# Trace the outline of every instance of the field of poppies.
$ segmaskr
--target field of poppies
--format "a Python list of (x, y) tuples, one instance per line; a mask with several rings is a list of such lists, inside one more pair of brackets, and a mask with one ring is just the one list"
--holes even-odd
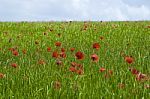
[(67, 22), (1, 22), (0, 25), (0, 99), (116, 99), (120, 98), (125, 99), (146, 99), (150, 98), (150, 22), (89, 22), (91, 21), (83, 22), (74, 22), (71, 21)]

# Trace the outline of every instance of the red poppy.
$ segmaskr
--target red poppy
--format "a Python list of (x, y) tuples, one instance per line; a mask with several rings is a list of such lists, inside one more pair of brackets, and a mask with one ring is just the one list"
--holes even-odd
[(126, 62), (130, 64), (133, 63), (134, 60), (132, 56), (126, 56), (125, 59)]
[(94, 43), (93, 46), (93, 48), (98, 50), (100, 48), (100, 44), (98, 43)]
[(83, 69), (83, 68), (82, 64), (77, 64), (76, 66), (81, 69)]
[(17, 68), (17, 64), (16, 63), (12, 63), (11, 66), (15, 68)]
[(143, 78), (146, 78), (146, 75), (141, 73), (140, 73), (136, 75), (136, 80), (140, 81), (145, 79)]
[(68, 69), (72, 72), (76, 72), (76, 68), (75, 67), (71, 67)]
[(57, 51), (55, 51), (52, 53), (52, 57), (57, 58), (58, 58), (59, 54)]
[(59, 57), (66, 58), (66, 56), (65, 52), (61, 52), (59, 55), (61, 56)]
[(10, 48), (7, 50), (14, 51), (15, 51), (15, 48)]
[(70, 50), (72, 53), (75, 49), (76, 48), (70, 48)]
[(133, 68), (129, 68), (129, 69), (132, 73), (132, 74), (136, 75), (140, 73), (137, 69)]
[(2, 73), (0, 73), (0, 78), (4, 78), (4, 74)]
[(61, 46), (61, 42), (57, 42), (56, 41), (55, 46), (59, 46), (57, 47)]
[(113, 71), (111, 70), (108, 71), (110, 75), (113, 75)]
[(77, 65), (77, 63), (75, 62), (71, 62), (71, 66), (76, 67)]
[(78, 51), (75, 55), (77, 59), (82, 60), (84, 58), (84, 54), (82, 52)]
[(47, 51), (50, 52), (51, 50), (51, 48), (49, 47), (47, 47)]
[(106, 69), (103, 67), (102, 66), (99, 70), (100, 72), (104, 72)]
[(83, 74), (83, 70), (81, 69), (80, 69), (76, 71), (77, 74), (82, 75)]
[(94, 54), (93, 55), (92, 53), (91, 58), (93, 61), (94, 62), (98, 62), (99, 58), (98, 55)]
[(17, 52), (16, 50), (12, 52), (14, 56), (18, 56), (19, 55), (18, 50)]
[(63, 48), (61, 48), (61, 52), (65, 52), (65, 49)]

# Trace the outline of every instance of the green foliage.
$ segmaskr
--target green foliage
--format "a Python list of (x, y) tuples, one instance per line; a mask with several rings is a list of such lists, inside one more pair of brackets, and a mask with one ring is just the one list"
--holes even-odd
[[(4, 73), (4, 77), (0, 78), (0, 99), (68, 99), (97, 99), (101, 98), (107, 99), (111, 98), (115, 99), (120, 98), (126, 99), (130, 98), (141, 99), (146, 99), (150, 98), (149, 86), (150, 80), (150, 28), (146, 27), (150, 24), (150, 22), (4, 22), (0, 24), (0, 73)], [(70, 71), (69, 70), (71, 62), (76, 62), (83, 65), (84, 70), (83, 74), (79, 75)], [(68, 57), (59, 59), (64, 63), (60, 65), (56, 64), (57, 59), (52, 57), (52, 52), (56, 51), (60, 52), (61, 48), (64, 48), (67, 56)], [(137, 81), (136, 76), (132, 74), (129, 70), (130, 67), (135, 68), (142, 73), (146, 74), (147, 79), (143, 81)], [(83, 60), (77, 60), (75, 57), (75, 53), (78, 51), (82, 51), (85, 55)], [(124, 59), (123, 55), (130, 56), (134, 57), (134, 62), (132, 64), (128, 64)], [(94, 53), (99, 56), (99, 62), (92, 62), (90, 55)], [(19, 56), (14, 56), (10, 50), (7, 50), (10, 48), (16, 48), (19, 53)], [(100, 49), (96, 50), (92, 48), (92, 44), (96, 42), (100, 44)], [(61, 47), (56, 47), (54, 43), (58, 41), (62, 43)], [(98, 72), (101, 67), (107, 68), (105, 72)], [(17, 68), (13, 68), (10, 64), (15, 63), (17, 64)], [(69, 51), (71, 47), (75, 48), (74, 52)], [(47, 47), (52, 47), (50, 52), (47, 51)], [(26, 54), (23, 54), (22, 50), (26, 50)], [(113, 73), (110, 75), (109, 73), (110, 69)], [(39, 61), (44, 63), (39, 63)]]

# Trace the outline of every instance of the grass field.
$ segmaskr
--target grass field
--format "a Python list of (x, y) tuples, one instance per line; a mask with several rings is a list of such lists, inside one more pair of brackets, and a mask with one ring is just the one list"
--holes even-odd
[(0, 99), (119, 99), (117, 98), (126, 99), (146, 99), (150, 98), (150, 22), (1, 22), (0, 25)]

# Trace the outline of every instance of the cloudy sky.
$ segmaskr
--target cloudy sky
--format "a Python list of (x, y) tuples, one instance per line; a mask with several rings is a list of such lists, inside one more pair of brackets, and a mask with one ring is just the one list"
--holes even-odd
[(150, 20), (150, 0), (0, 0), (0, 21), (48, 21), (55, 20), (59, 21), (72, 20), (90, 20), (97, 21), (95, 20), (101, 21), (99, 20), (108, 21), (112, 21), (138, 20)]

